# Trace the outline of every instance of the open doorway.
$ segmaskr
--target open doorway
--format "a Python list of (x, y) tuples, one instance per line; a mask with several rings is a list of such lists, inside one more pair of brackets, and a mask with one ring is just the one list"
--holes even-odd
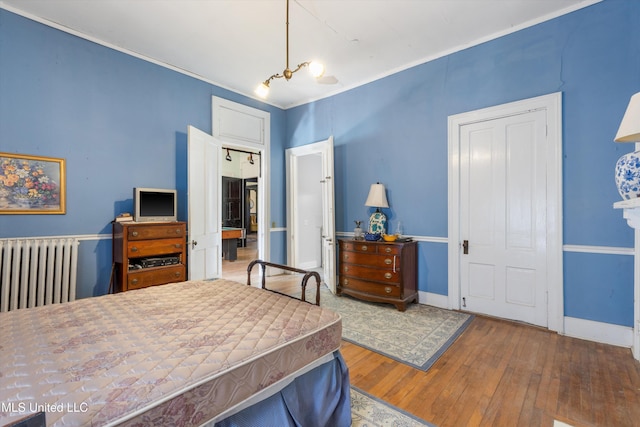
[[(239, 270), (242, 274), (239, 281), (246, 282), (246, 267), (242, 267), (240, 261), (244, 264), (243, 258), (248, 257), (253, 259), (260, 258), (268, 260), (270, 256), (270, 229), (268, 225), (270, 208), (269, 194), (270, 184), (270, 113), (212, 95), (212, 135), (222, 142), (222, 146), (230, 149), (223, 149), (219, 159), (218, 168), (220, 176), (235, 176), (242, 179), (246, 190), (250, 182), (256, 182), (250, 185), (256, 189), (255, 212), (255, 225), (251, 226), (251, 218), (247, 221), (246, 216), (244, 221), (249, 231), (251, 247), (255, 241), (256, 248), (249, 256), (244, 253), (248, 248), (240, 247), (235, 261), (224, 260), (219, 277), (228, 277), (235, 274), (234, 270)], [(230, 174), (224, 170), (234, 164), (234, 156), (247, 167), (249, 164), (255, 172), (249, 175), (245, 170), (240, 174)], [(227, 154), (231, 157), (232, 161), (227, 161)], [(222, 190), (222, 183), (220, 178), (219, 189)], [(241, 198), (245, 204), (245, 192)], [(244, 239), (246, 244), (246, 232)]]
[(285, 151), (287, 174), (287, 207), (288, 239), (287, 244), (288, 264), (293, 267), (307, 269), (320, 269), (323, 280), (329, 289), (335, 293), (336, 288), (335, 271), (335, 228), (333, 166), (333, 136), (326, 140), (288, 149)]
[(222, 212), (222, 278), (244, 282), (246, 278), (246, 269), (249, 262), (258, 258), (258, 252), (260, 236), (258, 222), (258, 200), (260, 189), (260, 168), (261, 156), (260, 152), (243, 149), (225, 144), (222, 148), (221, 165), (221, 172), (222, 176), (220, 193)]

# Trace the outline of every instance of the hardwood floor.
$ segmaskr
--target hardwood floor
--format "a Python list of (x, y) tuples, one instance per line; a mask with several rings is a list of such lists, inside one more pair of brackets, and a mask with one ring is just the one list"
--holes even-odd
[[(341, 351), (349, 368), (351, 384), (400, 408), (440, 427), (455, 426), (552, 426), (555, 419), (576, 427), (611, 426), (640, 426), (640, 363), (634, 360), (631, 350), (558, 335), (544, 329), (518, 323), (480, 316), (476, 316), (468, 328), (426, 373), (345, 341)], [(246, 265), (255, 253), (239, 248), (239, 258), (233, 266), (223, 267), (223, 277), (246, 282)], [(284, 292), (297, 286), (297, 276), (268, 278), (269, 286)]]

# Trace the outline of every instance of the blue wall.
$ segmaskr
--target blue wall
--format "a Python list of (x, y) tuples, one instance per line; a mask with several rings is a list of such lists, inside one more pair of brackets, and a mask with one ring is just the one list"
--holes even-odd
[[(380, 180), (387, 188), (390, 208), (385, 210), (392, 230), (396, 221), (403, 221), (405, 234), (423, 237), (447, 237), (447, 119), (449, 115), (556, 92), (563, 92), (563, 142), (564, 244), (606, 247), (633, 247), (633, 233), (612, 204), (620, 199), (613, 178), (613, 168), (618, 157), (634, 148), (629, 145), (615, 144), (613, 138), (631, 95), (640, 91), (640, 38), (637, 33), (637, 24), (640, 20), (640, 1), (609, 0), (547, 22), (418, 66), (333, 97), (288, 110), (286, 140), (292, 147), (335, 136), (336, 230), (352, 231), (354, 219), (366, 220), (371, 212), (363, 206), (370, 184)], [(633, 324), (633, 256), (566, 252), (565, 257), (565, 315), (628, 326)], [(419, 287), (421, 291), (444, 295), (448, 293), (446, 243), (420, 242)]]
[[(110, 221), (119, 213), (132, 211), (132, 187), (178, 188), (179, 192), (179, 219), (186, 220), (187, 125), (191, 125), (211, 133), (211, 96), (215, 95), (271, 112), (271, 142), (278, 157), (283, 145), (284, 111), (190, 77), (54, 29), (0, 9), (0, 151), (5, 152), (65, 158), (67, 177), (67, 215), (0, 215), (0, 237), (63, 235), (102, 235), (111, 233)], [(111, 265), (111, 240), (88, 240), (81, 243), (79, 282), (84, 286), (77, 291), (81, 297), (102, 294), (107, 290)], [(279, 167), (272, 180), (277, 189), (284, 185)], [(285, 214), (278, 212), (275, 220), (283, 226)], [(283, 251), (278, 245), (273, 253)]]
[[(406, 234), (426, 238), (447, 238), (447, 119), (449, 115), (559, 91), (563, 92), (564, 244), (603, 247), (633, 247), (633, 232), (612, 205), (620, 199), (614, 184), (613, 169), (618, 157), (633, 147), (612, 142), (630, 95), (640, 90), (640, 41), (636, 31), (640, 16), (640, 2), (629, 0), (607, 0), (582, 10), (412, 68), (330, 98), (285, 111), (62, 32), (0, 9), (0, 151), (66, 158), (67, 164), (67, 215), (0, 215), (0, 237), (55, 235), (109, 235), (112, 216), (131, 209), (131, 191), (134, 186), (175, 187), (180, 190), (180, 219), (186, 219), (186, 129), (190, 124), (210, 133), (212, 94), (271, 112), (271, 220), (279, 227), (286, 227), (284, 149), (335, 136), (336, 230), (353, 231), (353, 220), (368, 218), (370, 212), (363, 206), (371, 182), (385, 183), (391, 208), (386, 210), (391, 226), (402, 220)], [(565, 315), (632, 327), (633, 319), (633, 256), (565, 252)], [(81, 244), (80, 297), (106, 293), (111, 263), (110, 240), (87, 240)], [(447, 295), (447, 249), (445, 243), (420, 242), (419, 278), (421, 291)], [(272, 233), (272, 261), (286, 260), (284, 233)]]

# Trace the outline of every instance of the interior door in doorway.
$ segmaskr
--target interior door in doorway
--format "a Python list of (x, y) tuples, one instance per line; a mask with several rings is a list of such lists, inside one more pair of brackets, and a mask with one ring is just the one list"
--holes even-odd
[(210, 135), (194, 127), (188, 126), (188, 231), (189, 236), (188, 265), (189, 280), (197, 280), (219, 278), (221, 274), (221, 213), (219, 159), (221, 148), (221, 142)]
[(329, 139), (299, 147), (288, 149), (286, 154), (287, 166), (287, 208), (289, 265), (299, 268), (311, 269), (315, 265), (322, 267), (323, 279), (329, 289), (335, 293), (335, 228), (333, 166), (333, 136)]
[(546, 111), (532, 111), (526, 113), (463, 125), (460, 129), (460, 236), (462, 240), (462, 252), (460, 260), (460, 290), (463, 309), (547, 327), (546, 222)]

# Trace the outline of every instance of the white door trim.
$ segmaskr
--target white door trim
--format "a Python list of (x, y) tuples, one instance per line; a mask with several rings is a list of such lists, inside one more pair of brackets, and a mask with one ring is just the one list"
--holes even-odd
[(225, 143), (225, 146), (241, 149), (256, 151), (260, 153), (261, 171), (257, 181), (259, 186), (257, 205), (258, 215), (257, 219), (258, 227), (258, 258), (266, 261), (270, 261), (270, 194), (271, 190), (270, 183), (270, 113), (212, 95), (212, 135)]
[(464, 125), (513, 115), (534, 110), (546, 110), (548, 147), (547, 154), (547, 246), (548, 329), (564, 333), (563, 263), (562, 254), (562, 92), (551, 94), (450, 116), (448, 120), (448, 294), (448, 309), (460, 309), (460, 257), (461, 251), (460, 226), (460, 128)]

